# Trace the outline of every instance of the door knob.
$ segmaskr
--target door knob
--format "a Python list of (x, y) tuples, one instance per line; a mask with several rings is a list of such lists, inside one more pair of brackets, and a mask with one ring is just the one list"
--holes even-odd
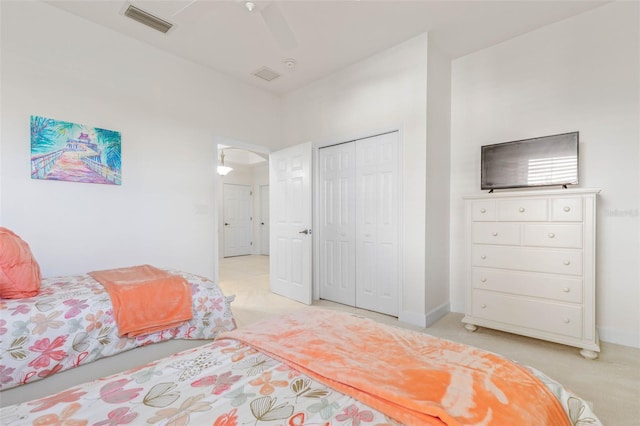
[(230, 224), (226, 222), (224, 224), (225, 226), (229, 226)]

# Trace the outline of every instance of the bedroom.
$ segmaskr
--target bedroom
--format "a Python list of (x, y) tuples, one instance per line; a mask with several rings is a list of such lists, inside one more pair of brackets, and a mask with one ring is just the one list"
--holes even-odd
[[(425, 323), (443, 311), (464, 311), (462, 196), (479, 191), (478, 151), (481, 144), (578, 129), (584, 137), (581, 186), (601, 188), (598, 230), (598, 326), (603, 342), (640, 347), (638, 215), (638, 107), (637, 12), (630, 3), (612, 3), (451, 62), (451, 95), (436, 92), (441, 81), (448, 82), (448, 63), (437, 55), (425, 56), (430, 49), (428, 37), (420, 36), (356, 64), (317, 83), (282, 98), (213, 72), (40, 2), (21, 4), (2, 2), (2, 121), (0, 222), (28, 240), (46, 275), (61, 275), (124, 265), (132, 262), (168, 265), (209, 277), (215, 273), (214, 174), (211, 159), (216, 157), (212, 136), (223, 135), (273, 148), (306, 141), (335, 141), (369, 133), (370, 123), (386, 128), (403, 124), (405, 136), (405, 181), (415, 182), (415, 191), (405, 202), (407, 228), (405, 269), (406, 317)], [(124, 183), (121, 188), (36, 181), (28, 179), (28, 115), (37, 114), (120, 130), (123, 135)], [(451, 127), (437, 128), (438, 117), (451, 102)], [(441, 111), (426, 107), (430, 101), (443, 106)], [(107, 55), (94, 46), (110, 45)], [(375, 99), (394, 100), (376, 104)]]

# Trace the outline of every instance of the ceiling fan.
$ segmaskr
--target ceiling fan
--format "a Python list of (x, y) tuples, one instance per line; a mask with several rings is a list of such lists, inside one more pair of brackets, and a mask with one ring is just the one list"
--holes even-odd
[[(269, 29), (277, 43), (282, 49), (289, 50), (296, 48), (298, 45), (295, 37), (292, 31), (278, 5), (274, 0), (270, 2), (265, 2), (266, 6), (261, 9), (260, 13), (266, 25)], [(244, 1), (245, 5), (249, 11), (252, 11), (255, 6), (255, 2), (251, 1)]]

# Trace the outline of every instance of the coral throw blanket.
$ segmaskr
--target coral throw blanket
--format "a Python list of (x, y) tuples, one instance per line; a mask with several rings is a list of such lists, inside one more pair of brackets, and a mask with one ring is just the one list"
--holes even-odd
[(536, 378), (525, 368), (494, 354), (471, 347), (412, 331), (389, 326), (349, 314), (316, 309), (267, 320), (223, 334), (220, 338), (234, 338), (242, 341), (345, 394), (352, 396), (404, 424), (411, 425), (570, 425), (569, 421), (558, 399)]
[(190, 286), (185, 279), (149, 265), (142, 265), (124, 268), (89, 272), (90, 276), (103, 285), (109, 294), (113, 305), (114, 315), (120, 336), (133, 337), (175, 327), (193, 317), (192, 298)]

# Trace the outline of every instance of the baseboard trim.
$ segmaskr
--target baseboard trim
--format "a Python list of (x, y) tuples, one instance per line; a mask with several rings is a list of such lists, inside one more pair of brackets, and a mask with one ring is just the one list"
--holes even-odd
[(429, 312), (426, 316), (426, 327), (430, 326), (446, 315), (450, 312), (450, 303), (446, 302), (437, 307)]
[(416, 312), (404, 311), (400, 312), (398, 319), (401, 322), (421, 327), (426, 328), (440, 319), (450, 312), (450, 303), (446, 302), (425, 314)]
[(640, 336), (634, 333), (628, 332), (622, 332), (614, 329), (603, 327), (598, 327), (600, 341), (610, 343), (636, 348), (640, 349)]
[(398, 317), (398, 320), (403, 323), (409, 324), (420, 327), (426, 327), (426, 316), (423, 314), (414, 312), (406, 311), (401, 311)]

